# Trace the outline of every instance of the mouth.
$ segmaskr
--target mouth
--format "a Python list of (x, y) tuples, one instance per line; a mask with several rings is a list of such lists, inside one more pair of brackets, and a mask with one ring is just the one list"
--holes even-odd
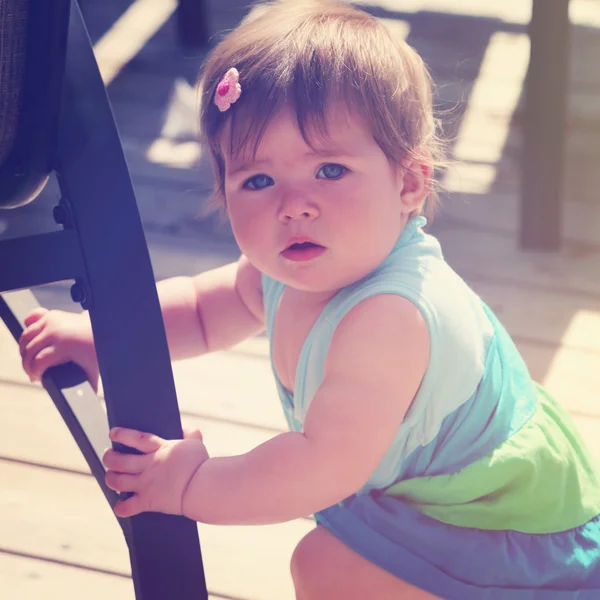
[(296, 242), (289, 245), (286, 249), (281, 252), (282, 257), (295, 262), (303, 262), (315, 259), (320, 256), (325, 252), (326, 248), (314, 242), (308, 241), (304, 241), (302, 242)]
[(309, 248), (323, 247), (318, 244), (314, 243), (315, 242), (305, 241), (307, 242), (295, 243), (294, 243), (289, 246), (285, 249), (299, 250)]

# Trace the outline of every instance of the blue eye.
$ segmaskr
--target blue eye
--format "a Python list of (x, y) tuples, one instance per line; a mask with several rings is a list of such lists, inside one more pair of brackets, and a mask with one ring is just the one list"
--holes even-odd
[[(337, 164), (327, 164), (320, 168), (317, 174), (317, 178), (322, 178), (330, 180), (336, 180), (341, 178), (348, 170), (347, 168), (341, 165)], [(322, 177), (318, 176), (322, 173)]]
[(274, 184), (273, 178), (263, 174), (258, 174), (246, 180), (242, 186), (245, 189), (256, 191), (261, 190)]

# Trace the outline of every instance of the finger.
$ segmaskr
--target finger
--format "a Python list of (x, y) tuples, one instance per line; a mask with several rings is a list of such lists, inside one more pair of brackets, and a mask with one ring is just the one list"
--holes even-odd
[(29, 373), (32, 380), (41, 380), (42, 376), (47, 369), (54, 366), (68, 362), (68, 358), (63, 351), (59, 351), (55, 346), (46, 346), (39, 351), (31, 360), (30, 364), (28, 365), (29, 371), (26, 371)]
[(183, 427), (183, 438), (186, 439), (196, 439), (202, 441), (203, 437), (201, 431), (198, 429), (193, 428)]
[(105, 477), (106, 485), (112, 489), (119, 492), (136, 492), (139, 484), (139, 476), (125, 473), (120, 473), (113, 471), (107, 471)]
[(33, 367), (33, 364), (39, 353), (45, 348), (54, 347), (47, 336), (39, 335), (33, 338), (25, 347), (22, 356), (22, 363), (24, 369), (29, 375)]
[(158, 436), (150, 433), (142, 432), (136, 430), (119, 427), (116, 427), (111, 429), (109, 438), (113, 441), (138, 450), (144, 453), (154, 452), (160, 448), (164, 440)]
[(140, 455), (123, 453), (109, 447), (104, 453), (102, 461), (106, 469), (121, 473), (132, 474), (139, 474), (144, 471), (148, 461), (147, 456), (149, 456), (144, 454)]
[(24, 356), (27, 350), (27, 346), (39, 335), (44, 328), (45, 325), (45, 321), (39, 320), (24, 330), (22, 334), (19, 339), (19, 349), (22, 358)]
[(139, 495), (134, 495), (126, 500), (119, 500), (114, 507), (114, 511), (117, 516), (122, 518), (126, 518), (137, 515), (145, 510), (144, 504)]
[(49, 310), (42, 307), (40, 307), (33, 310), (27, 315), (23, 321), (25, 326), (28, 327), (37, 321), (49, 312)]

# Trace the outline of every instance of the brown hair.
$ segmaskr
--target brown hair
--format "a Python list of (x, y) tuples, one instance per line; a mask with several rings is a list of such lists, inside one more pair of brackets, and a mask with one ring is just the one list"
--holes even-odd
[[(398, 165), (403, 158), (435, 166), (441, 165), (441, 143), (436, 134), (437, 124), (433, 116), (431, 78), (422, 60), (415, 51), (402, 40), (395, 39), (381, 22), (367, 13), (335, 0), (284, 1), (280, 0), (260, 4), (260, 9), (218, 44), (206, 61), (201, 81), (201, 130), (205, 144), (209, 148), (216, 181), (212, 207), (225, 207), (224, 187), (225, 169), (223, 150), (229, 142), (228, 152), (234, 156), (250, 150), (255, 153), (270, 120), (284, 104), (291, 106), (296, 115), (298, 127), (307, 144), (311, 145), (309, 133), (326, 136), (325, 111), (331, 101), (340, 101), (364, 118), (376, 142), (391, 162)], [(222, 77), (232, 66), (239, 71), (242, 94), (239, 100), (222, 114), (214, 104), (215, 90)], [(424, 210), (431, 216), (437, 203), (437, 194), (431, 190)], [(229, 122), (228, 140), (223, 139), (224, 125)]]

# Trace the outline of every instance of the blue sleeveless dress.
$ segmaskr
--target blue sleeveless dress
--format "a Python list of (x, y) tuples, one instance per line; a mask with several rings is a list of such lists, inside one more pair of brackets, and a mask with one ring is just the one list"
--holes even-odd
[[(445, 262), (437, 239), (423, 232), (424, 217), (411, 218), (390, 254), (378, 268), (361, 280), (339, 291), (317, 319), (304, 344), (299, 359), (293, 397), (274, 376), (290, 430), (301, 431), (304, 416), (322, 379), (327, 352), (336, 326), (355, 305), (374, 294), (398, 294), (416, 304), (426, 321), (430, 337), (430, 362), (417, 394), (386, 455), (366, 485), (349, 498), (316, 514), (316, 520), (363, 557), (410, 583), (443, 598), (459, 600), (600, 600), (600, 475), (567, 413), (531, 377), (510, 337), (488, 307)], [(272, 338), (275, 315), (284, 284), (263, 275), (263, 288), (268, 334)]]

